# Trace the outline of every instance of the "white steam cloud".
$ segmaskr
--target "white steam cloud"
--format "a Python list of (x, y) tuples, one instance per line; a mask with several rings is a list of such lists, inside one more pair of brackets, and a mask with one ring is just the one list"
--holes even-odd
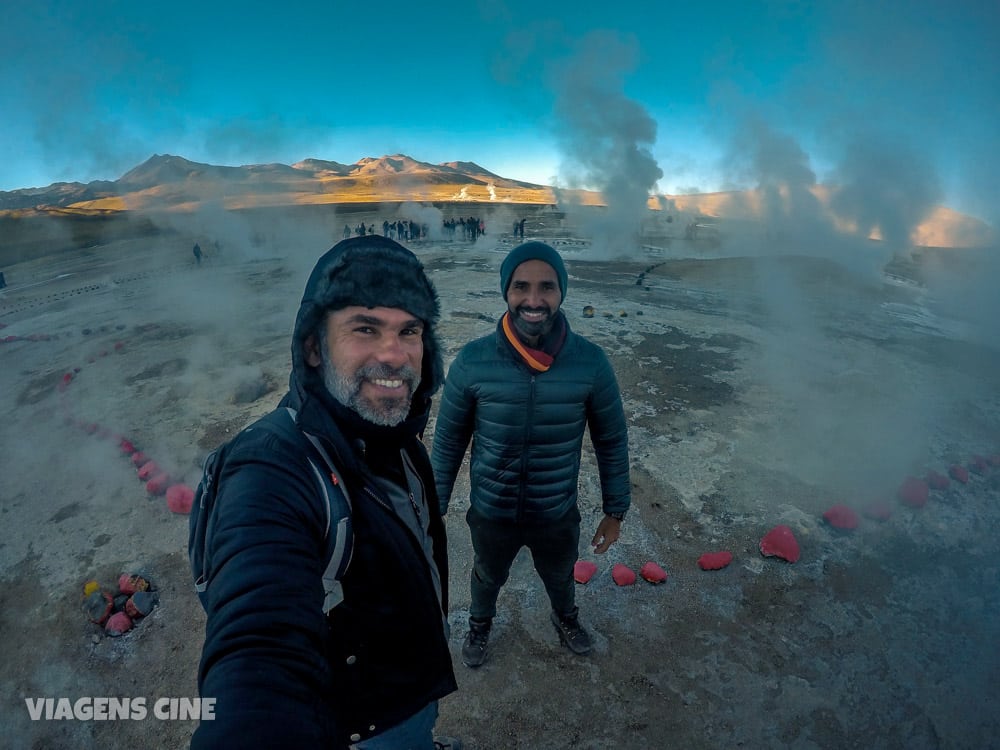
[(578, 218), (593, 238), (595, 250), (615, 250), (623, 239), (633, 244), (647, 210), (647, 200), (663, 174), (650, 150), (656, 140), (657, 124), (644, 107), (624, 94), (624, 79), (637, 65), (637, 49), (635, 43), (610, 32), (598, 31), (587, 35), (576, 44), (571, 55), (552, 64), (549, 78), (555, 97), (553, 109), (557, 137), (564, 153), (562, 173), (570, 187), (583, 187), (599, 190), (608, 206), (603, 215), (595, 216), (593, 210)]

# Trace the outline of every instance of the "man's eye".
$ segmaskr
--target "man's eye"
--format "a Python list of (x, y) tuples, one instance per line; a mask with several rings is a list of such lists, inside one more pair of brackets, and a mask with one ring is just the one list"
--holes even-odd
[(354, 328), (355, 332), (366, 334), (371, 334), (375, 332), (374, 328), (370, 326), (361, 326)]

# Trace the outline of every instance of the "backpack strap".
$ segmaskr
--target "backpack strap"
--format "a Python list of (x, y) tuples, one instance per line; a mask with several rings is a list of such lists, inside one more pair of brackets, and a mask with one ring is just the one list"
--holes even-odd
[(189, 517), (189, 558), (195, 579), (195, 589), (200, 599), (208, 587), (208, 576), (209, 542), (214, 524), (214, 501), (228, 443), (213, 450), (206, 458), (203, 465), (203, 474), (196, 491), (196, 496), (193, 511)]
[[(352, 508), (346, 486), (338, 469), (317, 437), (300, 429), (295, 421), (297, 414), (295, 410), (285, 406), (287, 421), (275, 412), (260, 419), (246, 430), (261, 429), (282, 435), (304, 450), (310, 471), (318, 487), (325, 511), (323, 538), (326, 544), (327, 564), (322, 575), (324, 598), (322, 610), (325, 615), (344, 600), (340, 580), (346, 572), (352, 558), (353, 548)], [(203, 466), (203, 475), (196, 492), (195, 504), (189, 520), (189, 557), (199, 598), (203, 598), (207, 588), (210, 568), (209, 545), (215, 522), (215, 502), (219, 481), (232, 440), (210, 453)], [(306, 436), (308, 444), (302, 442), (301, 436)]]
[[(315, 435), (299, 429), (322, 459), (329, 474), (324, 475), (311, 456), (307, 458), (323, 497), (326, 510), (326, 526), (323, 537), (328, 541), (329, 559), (323, 574), (324, 600), (322, 610), (325, 615), (343, 601), (344, 596), (340, 580), (349, 566), (353, 550), (353, 535), (351, 525), (352, 508), (349, 494), (339, 471), (320, 441)], [(295, 427), (297, 412), (290, 407), (284, 407)]]

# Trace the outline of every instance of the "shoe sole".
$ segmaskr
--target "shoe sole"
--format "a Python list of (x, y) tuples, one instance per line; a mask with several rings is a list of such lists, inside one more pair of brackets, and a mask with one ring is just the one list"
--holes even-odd
[(462, 663), (467, 667), (473, 669), (477, 669), (485, 663), (487, 659), (487, 654), (484, 649), (482, 656), (477, 660), (467, 660), (464, 654), (462, 658)]

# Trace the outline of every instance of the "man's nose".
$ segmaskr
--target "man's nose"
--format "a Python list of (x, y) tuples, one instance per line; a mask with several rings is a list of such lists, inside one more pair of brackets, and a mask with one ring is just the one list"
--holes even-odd
[(527, 293), (527, 296), (525, 302), (526, 306), (533, 308), (541, 308), (545, 304), (540, 290), (535, 288), (530, 288)]
[(406, 362), (408, 354), (402, 339), (399, 335), (393, 334), (387, 334), (381, 338), (376, 354), (377, 359), (381, 362), (398, 366)]

